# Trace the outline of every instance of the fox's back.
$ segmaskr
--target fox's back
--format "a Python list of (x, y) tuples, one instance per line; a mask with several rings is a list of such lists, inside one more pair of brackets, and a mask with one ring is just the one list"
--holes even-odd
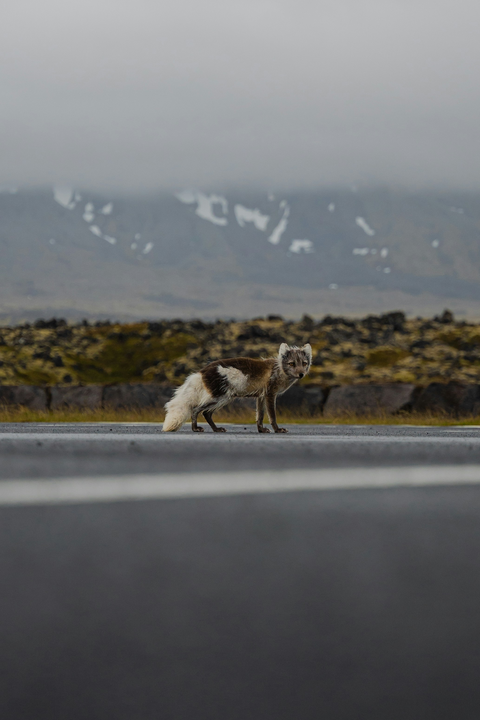
[(201, 370), (204, 385), (214, 397), (220, 397), (227, 394), (234, 396), (256, 396), (262, 394), (265, 390), (271, 377), (275, 363), (275, 359), (257, 359), (242, 357), (229, 358), (212, 362)]

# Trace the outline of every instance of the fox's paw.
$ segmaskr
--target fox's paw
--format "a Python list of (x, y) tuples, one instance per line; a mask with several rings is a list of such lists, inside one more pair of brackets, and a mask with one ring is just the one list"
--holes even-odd
[(265, 427), (257, 427), (259, 433), (270, 433), (270, 432), (269, 428)]
[(289, 431), (285, 428), (277, 427), (279, 428), (275, 429), (275, 433), (288, 433)]
[(200, 427), (195, 427), (197, 428), (192, 428), (192, 431), (195, 432), (203, 433), (204, 432), (204, 428)]
[(223, 433), (227, 432), (226, 428), (217, 426), (214, 432), (218, 432)]

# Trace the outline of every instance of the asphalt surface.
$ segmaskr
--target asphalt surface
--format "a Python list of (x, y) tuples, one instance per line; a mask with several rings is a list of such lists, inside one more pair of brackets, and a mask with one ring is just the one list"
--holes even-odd
[(213, 433), (208, 429), (202, 434), (192, 433), (188, 426), (177, 433), (161, 434), (161, 426), (152, 424), (140, 425), (101, 424), (53, 425), (45, 424), (0, 424), (0, 478), (81, 476), (138, 473), (157, 473), (247, 470), (261, 469), (392, 466), (411, 464), (447, 464), (480, 463), (480, 428), (379, 426), (288, 425), (289, 434), (259, 435), (254, 426), (230, 425), (226, 433)]
[[(480, 429), (446, 428), (295, 426), (288, 435), (257, 436), (252, 426), (230, 427), (226, 435), (160, 434), (158, 426), (39, 426), (0, 425), (0, 716), (14, 720), (105, 720), (292, 720), (386, 720), (478, 720), (480, 708)], [(82, 500), (67, 494), (60, 505), (30, 493), (28, 505), (22, 505), (22, 488), (30, 491), (87, 488)], [(124, 490), (145, 481), (144, 488), (184, 487), (185, 493), (129, 499)], [(103, 484), (120, 495), (95, 497), (95, 487)], [(1, 488), (13, 491), (13, 505), (8, 502)]]

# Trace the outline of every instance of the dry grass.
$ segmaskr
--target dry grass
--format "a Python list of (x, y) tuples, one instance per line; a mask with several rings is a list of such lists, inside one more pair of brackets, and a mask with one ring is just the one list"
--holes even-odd
[(8, 422), (23, 423), (33, 422), (66, 423), (108, 423), (116, 422), (133, 423), (137, 422), (160, 423), (164, 421), (164, 411), (160, 409), (126, 410), (121, 411), (105, 409), (92, 410), (70, 409), (50, 411), (35, 411), (23, 407), (13, 408), (0, 407), (0, 422), (4, 423)]
[[(118, 410), (99, 409), (95, 410), (61, 410), (44, 412), (31, 410), (24, 408), (10, 408), (2, 407), (0, 411), (0, 423), (7, 423), (129, 423), (161, 423), (165, 417), (162, 409)], [(425, 413), (421, 414), (411, 413), (403, 413), (392, 415), (377, 413), (373, 415), (365, 415), (345, 414), (327, 417), (319, 416), (314, 417), (291, 413), (279, 413), (279, 422), (283, 423), (331, 425), (335, 424), (366, 425), (416, 425), (421, 426), (480, 425), (480, 417), (453, 418), (442, 414)], [(215, 418), (220, 422), (236, 423), (246, 425), (254, 423), (255, 417), (253, 411), (224, 409), (216, 414)]]

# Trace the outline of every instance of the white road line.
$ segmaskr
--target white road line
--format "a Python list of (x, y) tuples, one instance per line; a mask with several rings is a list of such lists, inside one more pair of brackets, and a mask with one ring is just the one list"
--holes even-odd
[[(454, 434), (447, 434), (427, 436), (361, 435), (338, 435), (334, 434), (326, 435), (262, 435), (253, 432), (249, 434), (214, 435), (217, 441), (234, 441), (235, 443), (268, 442), (270, 438), (275, 437), (283, 442), (296, 443), (312, 442), (317, 443), (327, 442), (350, 443), (391, 443), (400, 444), (405, 443), (426, 444), (430, 443), (443, 444), (447, 442), (451, 444), (480, 444), (480, 434), (473, 436), (462, 436)], [(191, 433), (169, 434), (111, 433), (21, 433), (0, 433), (0, 443), (7, 441), (53, 441), (61, 444), (67, 439), (73, 442), (85, 441), (101, 443), (116, 442), (154, 442), (159, 444), (171, 440), (177, 442), (186, 442), (195, 438), (200, 444), (210, 433), (201, 436)]]
[(84, 478), (71, 478), (0, 481), (0, 506), (50, 505), (199, 497), (305, 491), (312, 490), (333, 490), (456, 485), (480, 483), (480, 465), (415, 466), (405, 467), (328, 469), (314, 470), (256, 471), (224, 473), (168, 474), (146, 474), (119, 476), (103, 476)]

